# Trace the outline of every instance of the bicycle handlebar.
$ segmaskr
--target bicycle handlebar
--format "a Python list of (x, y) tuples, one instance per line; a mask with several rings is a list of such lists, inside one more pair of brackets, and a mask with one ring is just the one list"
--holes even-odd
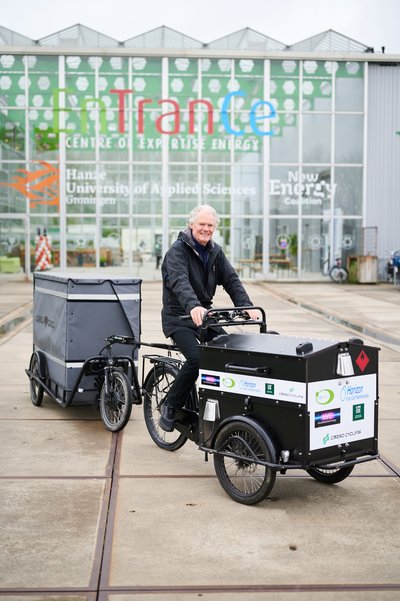
[[(204, 315), (200, 335), (200, 341), (204, 343), (205, 336), (207, 329), (217, 324), (222, 327), (223, 326), (227, 327), (235, 325), (258, 325), (260, 329), (260, 333), (267, 333), (266, 312), (261, 306), (252, 306), (250, 307), (241, 307), (227, 308), (209, 309)], [(258, 320), (251, 319), (248, 313), (249, 310), (257, 310), (260, 312), (262, 319)]]

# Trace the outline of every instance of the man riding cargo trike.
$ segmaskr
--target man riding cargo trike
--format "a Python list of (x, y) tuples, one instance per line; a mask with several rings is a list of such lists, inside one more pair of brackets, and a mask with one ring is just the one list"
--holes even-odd
[(164, 344), (148, 345), (169, 351), (167, 355), (147, 354), (143, 355), (143, 374), (147, 364), (151, 365), (143, 385), (144, 418), (150, 435), (159, 448), (176, 451), (190, 438), (207, 456), (212, 453), (217, 477), (224, 490), (236, 501), (246, 504), (255, 504), (266, 498), (273, 488), (277, 472), (284, 474), (287, 470), (304, 469), (315, 479), (328, 484), (337, 483), (349, 476), (356, 464), (377, 458), (377, 414), (378, 408), (377, 382), (378, 348), (364, 345), (360, 339), (337, 341), (283, 336), (267, 331), (265, 313), (261, 307), (254, 307), (262, 316), (260, 321), (250, 320), (245, 307), (227, 309), (210, 309), (205, 315), (202, 328), (202, 340), (206, 337), (207, 329), (216, 325), (228, 329), (232, 326), (257, 326), (260, 333), (224, 333), (207, 342), (200, 341), (200, 369), (198, 389), (193, 388), (183, 408), (177, 411), (174, 432), (166, 432), (160, 426), (160, 415), (166, 395), (179, 371), (182, 361), (174, 356), (175, 346)]

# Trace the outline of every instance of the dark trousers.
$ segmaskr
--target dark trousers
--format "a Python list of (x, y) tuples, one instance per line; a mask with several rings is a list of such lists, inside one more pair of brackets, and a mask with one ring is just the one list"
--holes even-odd
[[(199, 371), (199, 344), (198, 339), (194, 330), (187, 329), (176, 331), (172, 336), (174, 342), (186, 359), (167, 395), (168, 404), (172, 407), (177, 408), (183, 407), (192, 387), (195, 383), (198, 377)], [(208, 340), (210, 340), (220, 333), (219, 331), (212, 331), (211, 328), (208, 332)]]

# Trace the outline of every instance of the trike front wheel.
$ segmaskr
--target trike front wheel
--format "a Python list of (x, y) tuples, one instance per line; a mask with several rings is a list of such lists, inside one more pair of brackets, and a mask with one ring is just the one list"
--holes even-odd
[(132, 394), (130, 382), (128, 378), (124, 372), (117, 370), (111, 370), (108, 376), (109, 390), (109, 394), (106, 393), (106, 383), (104, 380), (100, 395), (100, 414), (106, 428), (112, 432), (116, 432), (122, 429), (129, 421), (132, 409)]
[(167, 394), (178, 373), (178, 369), (164, 362), (160, 362), (153, 367), (146, 379), (144, 386), (144, 398), (143, 405), (145, 422), (149, 433), (154, 442), (161, 448), (165, 450), (173, 451), (177, 450), (183, 446), (187, 440), (187, 437), (176, 429), (171, 432), (166, 432), (159, 425), (161, 408), (165, 400)]
[(252, 425), (243, 422), (235, 421), (224, 426), (218, 435), (215, 442), (214, 467), (219, 481), (226, 493), (235, 501), (249, 505), (257, 504), (267, 497), (274, 485), (276, 477), (276, 471), (270, 467), (259, 462), (273, 463), (271, 452), (265, 440)]
[(318, 481), (328, 484), (334, 484), (342, 481), (350, 475), (354, 468), (354, 464), (349, 466), (328, 467), (320, 466), (314, 466), (307, 469), (308, 474)]

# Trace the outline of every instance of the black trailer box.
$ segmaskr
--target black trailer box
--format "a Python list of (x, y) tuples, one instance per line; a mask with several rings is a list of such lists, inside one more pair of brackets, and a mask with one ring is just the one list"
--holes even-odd
[[(106, 344), (105, 339), (112, 334), (132, 336), (139, 342), (140, 335), (141, 280), (124, 277), (107, 277), (101, 274), (70, 274), (43, 272), (34, 273), (33, 326), (33, 348), (45, 354), (47, 375), (50, 389), (63, 404), (69, 404), (71, 393), (80, 374), (84, 361), (90, 357), (97, 355)], [(74, 396), (73, 404), (92, 404), (94, 395), (93, 377), (85, 376), (82, 381), (82, 385)], [(116, 354), (126, 355), (128, 347), (116, 344), (113, 348)]]
[[(214, 434), (223, 422), (233, 416), (247, 415), (259, 421), (272, 438), (279, 455), (282, 450), (288, 450), (291, 463), (304, 465), (315, 462), (338, 461), (358, 456), (364, 452), (377, 454), (378, 376), (378, 348), (365, 345), (359, 340), (340, 341), (282, 336), (274, 334), (244, 334), (231, 334), (224, 340), (201, 344), (199, 384), (201, 442), (205, 446), (211, 447)], [(207, 403), (218, 404), (211, 422), (203, 418)]]

